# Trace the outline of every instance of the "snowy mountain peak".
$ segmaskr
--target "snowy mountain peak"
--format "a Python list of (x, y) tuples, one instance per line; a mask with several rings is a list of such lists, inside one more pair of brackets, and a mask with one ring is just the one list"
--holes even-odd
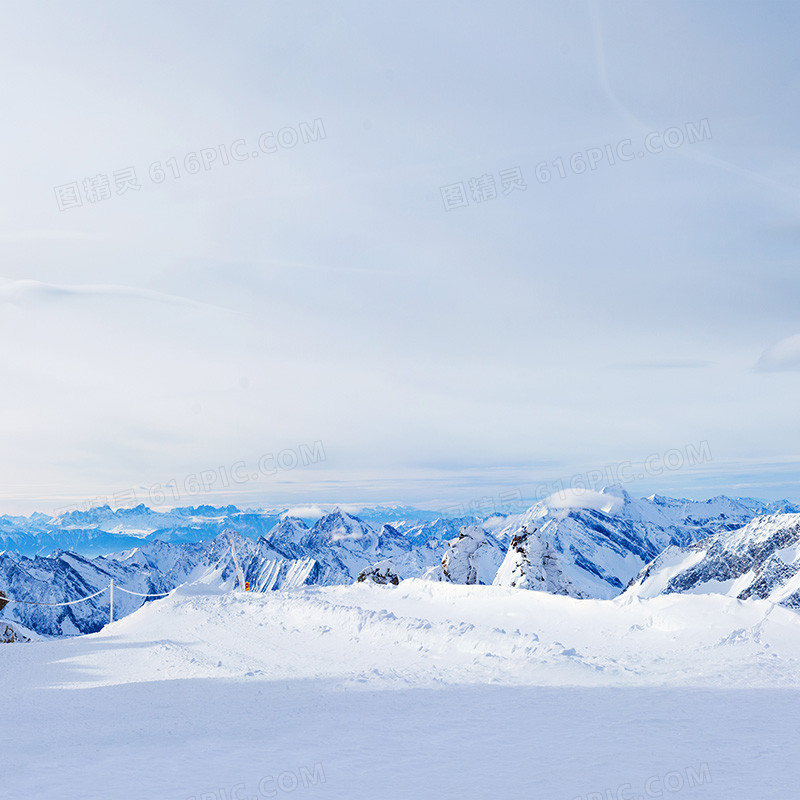
[(628, 596), (647, 597), (678, 592), (695, 594), (718, 593), (741, 599), (755, 597), (769, 600), (794, 608), (800, 608), (800, 513), (786, 513), (759, 517), (740, 528), (715, 534), (687, 547), (669, 547), (639, 573), (626, 590)]
[(268, 533), (266, 537), (271, 541), (292, 543), (293, 544), (300, 544), (304, 536), (308, 535), (309, 529), (303, 520), (296, 517), (284, 516)]
[(349, 514), (338, 508), (322, 517), (314, 524), (310, 535), (315, 538), (324, 537), (333, 542), (348, 539), (354, 540), (375, 536), (375, 529), (369, 524), (357, 517)]

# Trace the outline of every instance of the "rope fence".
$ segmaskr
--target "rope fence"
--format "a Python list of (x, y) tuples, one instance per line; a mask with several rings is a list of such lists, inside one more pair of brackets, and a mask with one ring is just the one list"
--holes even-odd
[(108, 591), (110, 595), (109, 602), (109, 612), (110, 622), (114, 622), (114, 593), (115, 589), (131, 595), (146, 598), (166, 597), (170, 592), (151, 594), (145, 594), (132, 591), (116, 585), (113, 579), (111, 579), (109, 585), (90, 595), (76, 600), (57, 603), (49, 603), (23, 600), (14, 598), (9, 598), (0, 591), (0, 609), (7, 603), (14, 603), (26, 605), (52, 607), (59, 607), (75, 605), (92, 599)]
[(15, 603), (28, 605), (58, 607), (72, 605), (84, 602), (94, 598), (107, 591), (109, 587), (105, 587), (93, 594), (77, 600), (58, 603), (49, 603), (29, 601), (11, 598), (4, 596), (0, 596), (0, 603)]
[(123, 587), (115, 585), (115, 590), (121, 591), (131, 595), (148, 598), (153, 597), (160, 597), (167, 596), (170, 592), (155, 594), (144, 594), (125, 589)]
[[(109, 621), (114, 622), (114, 593), (115, 589), (134, 596), (148, 598), (166, 597), (170, 592), (151, 594), (139, 593), (116, 585), (112, 577), (108, 586), (103, 588), (91, 595), (76, 600), (57, 603), (48, 603), (22, 600), (8, 597), (0, 590), (0, 611), (8, 603), (15, 603), (27, 605), (51, 607), (59, 607), (75, 605), (92, 599), (108, 591), (109, 595)], [(231, 553), (238, 577), (240, 590), (249, 590), (249, 583), (245, 582), (243, 573), (239, 564), (230, 531), (226, 530), (230, 545)], [(217, 566), (227, 557), (223, 555), (218, 561)]]

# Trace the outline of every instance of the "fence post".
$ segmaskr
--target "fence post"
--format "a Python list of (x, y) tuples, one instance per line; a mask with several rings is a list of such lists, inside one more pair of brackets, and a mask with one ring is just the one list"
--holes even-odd
[(110, 623), (113, 623), (114, 619), (114, 582), (113, 577), (110, 581)]

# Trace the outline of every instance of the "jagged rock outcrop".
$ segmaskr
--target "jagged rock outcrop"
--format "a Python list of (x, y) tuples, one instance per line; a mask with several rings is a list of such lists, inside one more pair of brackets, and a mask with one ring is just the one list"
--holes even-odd
[(422, 576), (427, 580), (442, 581), (465, 585), (490, 584), (504, 555), (504, 549), (501, 544), (478, 525), (467, 525), (462, 528), (458, 537), (451, 539), (439, 565), (430, 569)]
[(0, 620), (0, 643), (30, 642), (31, 638), (23, 633), (15, 626), (10, 623), (7, 623)]
[(468, 526), (463, 529), (458, 537), (450, 542), (450, 546), (442, 558), (442, 571), (447, 580), (453, 583), (469, 585), (478, 583), (478, 570), (477, 557), (479, 550), (487, 545), (486, 534), (479, 526)]
[(521, 531), (512, 538), (507, 554), (496, 575), (493, 584), (500, 586), (508, 586), (521, 589), (544, 591), (550, 593), (580, 597), (585, 595), (574, 587), (561, 568), (555, 552), (550, 543), (539, 535), (537, 529), (528, 530), (527, 526), (523, 525)]
[(390, 559), (386, 559), (363, 569), (359, 574), (356, 582), (369, 582), (381, 585), (399, 585), (400, 578), (395, 569), (394, 562)]

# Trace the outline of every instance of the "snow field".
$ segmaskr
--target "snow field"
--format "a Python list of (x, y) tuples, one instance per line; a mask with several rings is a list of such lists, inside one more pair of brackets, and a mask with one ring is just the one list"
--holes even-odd
[(772, 604), (695, 595), (609, 601), (583, 600), (497, 587), (463, 586), (408, 580), (395, 587), (362, 584), (247, 595), (188, 585), (94, 635), (5, 646), (0, 652), (11, 735), (3, 745), (5, 772), (0, 797), (177, 800), (259, 800), (263, 797), (324, 798), (485, 798), (517, 796), (558, 800), (649, 798), (790, 799), (797, 781), (796, 722), (800, 708), (800, 616)]

